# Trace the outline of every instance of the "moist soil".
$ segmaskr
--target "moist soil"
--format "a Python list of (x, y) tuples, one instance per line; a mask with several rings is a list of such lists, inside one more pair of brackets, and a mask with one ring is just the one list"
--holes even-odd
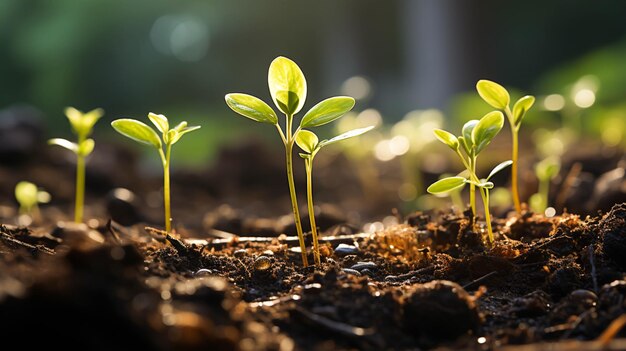
[(116, 223), (91, 220), (87, 226), (60, 222), (53, 230), (0, 225), (0, 327), (4, 343), (40, 347), (68, 346), (100, 350), (114, 349), (177, 350), (213, 349), (220, 350), (428, 349), (437, 347), (455, 349), (496, 349), (503, 346), (572, 339), (591, 340), (598, 338), (616, 318), (626, 313), (626, 280), (626, 204), (619, 204), (602, 216), (583, 218), (568, 213), (550, 218), (529, 213), (495, 222), (496, 242), (487, 246), (482, 222), (474, 223), (464, 214), (445, 213), (434, 216), (415, 212), (399, 223), (374, 233), (326, 235), (322, 241), (322, 266), (303, 268), (297, 242), (294, 237), (207, 239), (183, 238), (139, 225), (124, 227)]

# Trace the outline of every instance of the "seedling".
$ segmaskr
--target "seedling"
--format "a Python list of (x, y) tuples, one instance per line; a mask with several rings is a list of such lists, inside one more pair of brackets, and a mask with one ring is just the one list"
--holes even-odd
[(94, 150), (95, 144), (94, 140), (88, 137), (92, 132), (93, 128), (96, 123), (103, 115), (104, 111), (100, 108), (84, 113), (72, 107), (67, 107), (65, 113), (71, 125), (73, 132), (77, 135), (78, 139), (76, 143), (64, 139), (58, 138), (50, 139), (49, 144), (63, 147), (75, 153), (77, 157), (75, 203), (75, 222), (80, 223), (83, 219), (84, 198), (85, 190), (85, 158)]
[(532, 195), (529, 201), (531, 209), (537, 213), (543, 213), (548, 206), (548, 200), (550, 181), (556, 177), (560, 170), (560, 158), (552, 156), (541, 161), (535, 165), (535, 172), (539, 182), (539, 186), (538, 193)]
[[(22, 181), (15, 186), (15, 197), (19, 204), (20, 205), (19, 210), (20, 217), (25, 216), (32, 218), (39, 216), (39, 212), (38, 203), (48, 203), (51, 197), (48, 192), (38, 189), (36, 185), (30, 182)], [(29, 218), (28, 222), (30, 222)]]
[(165, 227), (166, 232), (171, 232), (170, 186), (170, 167), (171, 151), (172, 145), (179, 141), (182, 136), (192, 131), (199, 129), (201, 126), (194, 126), (188, 127), (185, 120), (170, 130), (168, 118), (159, 114), (149, 113), (148, 117), (162, 135), (159, 137), (155, 130), (142, 122), (132, 119), (119, 119), (112, 122), (111, 124), (114, 129), (121, 134), (131, 139), (140, 143), (152, 146), (158, 151), (162, 164), (164, 173), (163, 180)]
[(528, 95), (524, 96), (515, 102), (512, 111), (509, 106), (510, 102), (510, 97), (508, 91), (503, 87), (497, 83), (487, 80), (478, 80), (476, 88), (483, 100), (496, 109), (501, 110), (506, 116), (509, 122), (512, 138), (512, 159), (511, 180), (512, 196), (517, 213), (521, 213), (521, 205), (519, 197), (518, 182), (518, 172), (519, 132), (522, 121), (527, 112), (533, 105), (535, 101), (534, 96)]
[[(490, 181), (491, 177), (512, 163), (512, 161), (507, 161), (503, 162), (494, 168), (486, 179), (479, 179), (475, 173), (477, 157), (490, 143), (502, 128), (504, 123), (504, 117), (502, 113), (498, 111), (494, 111), (487, 114), (479, 120), (472, 120), (466, 123), (462, 130), (462, 136), (457, 137), (453, 134), (444, 130), (439, 129), (435, 129), (434, 133), (438, 140), (445, 144), (455, 152), (462, 162), (466, 169), (467, 177), (459, 176), (444, 178), (434, 183), (427, 188), (428, 192), (435, 195), (448, 193), (457, 189), (464, 187), (466, 183), (470, 183), (470, 203), (474, 215), (476, 215), (476, 207), (474, 195), (475, 187), (479, 188), (483, 202), (490, 243), (494, 241), (489, 210), (489, 191), (494, 185)], [(466, 153), (465, 157), (461, 151), (461, 148)]]
[(374, 126), (370, 126), (349, 131), (327, 140), (320, 141), (316, 134), (307, 130), (302, 130), (297, 134), (295, 142), (304, 152), (299, 154), (304, 160), (307, 182), (307, 199), (308, 211), (310, 222), (314, 247), (313, 248), (314, 259), (316, 265), (321, 265), (317, 228), (315, 218), (313, 203), (312, 178), (313, 161), (318, 152), (325, 146), (363, 134), (374, 128)]
[(310, 109), (302, 118), (298, 127), (293, 132), (293, 118), (302, 108), (305, 102), (307, 93), (307, 84), (303, 73), (296, 63), (286, 57), (277, 57), (270, 65), (268, 75), (268, 83), (271, 97), (275, 105), (286, 116), (285, 129), (284, 133), (279, 123), (276, 112), (267, 104), (258, 98), (250, 95), (239, 93), (232, 93), (225, 96), (226, 104), (235, 112), (243, 116), (258, 122), (274, 125), (278, 131), (285, 148), (286, 167), (288, 183), (293, 213), (301, 250), (303, 265), (308, 266), (306, 251), (293, 175), (293, 149), (297, 135), (304, 128), (310, 128), (320, 126), (336, 120), (352, 109), (355, 103), (354, 98), (342, 96), (332, 97), (322, 101)]

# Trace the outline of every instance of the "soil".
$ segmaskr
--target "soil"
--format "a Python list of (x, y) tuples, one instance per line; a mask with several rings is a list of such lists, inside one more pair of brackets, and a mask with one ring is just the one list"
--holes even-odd
[[(359, 182), (345, 159), (328, 159), (316, 179), (320, 191), (318, 223), (322, 230), (322, 267), (303, 267), (291, 217), (281, 164), (262, 162), (268, 152), (253, 140), (221, 151), (217, 168), (173, 173), (173, 205), (176, 231), (169, 236), (158, 229), (161, 213), (158, 177), (146, 177), (136, 162), (137, 156), (113, 145), (99, 144), (88, 167), (87, 224), (68, 223), (73, 191), (72, 162), (61, 151), (43, 147), (36, 124), (27, 124), (23, 132), (40, 141), (22, 149), (0, 150), (0, 196), (10, 198), (13, 184), (26, 178), (51, 191), (56, 204), (41, 207), (41, 216), (30, 227), (16, 226), (15, 204), (0, 203), (0, 259), (0, 346), (19, 345), (31, 348), (79, 348), (91, 350), (340, 350), (433, 349), (510, 350), (626, 348), (621, 327), (626, 321), (626, 213), (623, 151), (612, 149), (596, 153), (596, 159), (568, 157), (552, 196), (561, 214), (550, 218), (527, 211), (520, 215), (496, 216), (493, 224), (497, 239), (493, 245), (486, 244), (485, 221), (457, 211), (399, 213), (391, 198), (376, 197), (359, 187)], [(398, 165), (388, 164), (382, 168), (379, 196), (397, 185)], [(376, 222), (366, 234), (361, 229), (366, 221)], [(301, 188), (302, 173), (295, 174)], [(563, 209), (576, 207), (575, 215)]]

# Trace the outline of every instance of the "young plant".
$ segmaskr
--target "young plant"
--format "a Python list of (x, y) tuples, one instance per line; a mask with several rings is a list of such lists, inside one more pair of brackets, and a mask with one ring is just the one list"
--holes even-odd
[(280, 126), (276, 112), (267, 104), (258, 98), (250, 95), (239, 93), (232, 93), (225, 96), (226, 104), (235, 112), (243, 116), (258, 122), (274, 125), (280, 136), (285, 148), (285, 153), (287, 177), (293, 213), (301, 250), (303, 265), (308, 267), (308, 261), (306, 251), (293, 175), (293, 149), (297, 135), (304, 128), (310, 128), (320, 126), (336, 120), (352, 109), (355, 103), (354, 98), (342, 96), (332, 97), (322, 101), (313, 107), (304, 115), (295, 131), (293, 129), (293, 123), (294, 115), (300, 111), (305, 103), (307, 92), (307, 84), (303, 73), (296, 63), (286, 57), (277, 57), (270, 65), (268, 75), (268, 83), (271, 97), (275, 105), (285, 116), (285, 132)]
[(554, 156), (550, 156), (535, 165), (535, 172), (539, 182), (539, 186), (538, 193), (532, 195), (529, 200), (529, 203), (532, 210), (537, 213), (543, 213), (548, 206), (548, 200), (550, 181), (556, 177), (560, 170), (560, 159)]
[(171, 151), (172, 145), (179, 141), (182, 136), (192, 131), (199, 129), (201, 126), (194, 126), (188, 127), (186, 121), (181, 122), (176, 127), (170, 129), (169, 123), (167, 117), (159, 114), (149, 113), (148, 116), (150, 120), (161, 134), (161, 137), (150, 127), (142, 122), (132, 119), (119, 119), (112, 122), (111, 125), (116, 131), (125, 136), (140, 143), (152, 146), (158, 151), (162, 163), (164, 175), (163, 178), (164, 211), (165, 221), (165, 231), (169, 233), (171, 229), (170, 188), (170, 167)]
[(100, 108), (84, 113), (72, 107), (66, 108), (65, 113), (71, 125), (73, 132), (77, 135), (78, 139), (76, 143), (60, 138), (49, 139), (49, 144), (63, 147), (75, 153), (77, 157), (75, 201), (75, 222), (80, 223), (83, 219), (83, 215), (85, 188), (85, 159), (93, 150), (95, 146), (94, 140), (88, 137), (92, 132), (93, 128), (96, 123), (103, 115), (104, 111)]
[[(48, 203), (50, 200), (50, 195), (48, 192), (38, 189), (36, 185), (30, 182), (22, 181), (15, 186), (15, 197), (19, 204), (20, 224), (26, 224), (30, 222), (30, 220), (39, 216), (39, 212), (38, 203)], [(28, 221), (21, 222), (22, 216), (28, 216)]]
[[(494, 240), (489, 209), (489, 189), (493, 188), (493, 184), (489, 181), (492, 176), (507, 166), (511, 164), (511, 161), (506, 161), (495, 167), (486, 179), (479, 179), (475, 171), (476, 167), (477, 157), (489, 144), (502, 128), (504, 123), (504, 117), (502, 113), (498, 111), (494, 111), (485, 115), (479, 120), (473, 120), (466, 123), (462, 130), (462, 136), (457, 137), (453, 134), (444, 130), (438, 129), (434, 129), (435, 137), (454, 151), (460, 159), (465, 167), (467, 172), (467, 177), (458, 176), (445, 178), (434, 183), (427, 188), (427, 191), (432, 194), (444, 194), (463, 187), (466, 183), (470, 183), (470, 203), (474, 215), (476, 215), (474, 192), (477, 186), (480, 190), (481, 198), (482, 196), (490, 243)], [(461, 150), (465, 151), (465, 157)]]
[(518, 182), (518, 164), (519, 142), (519, 132), (522, 121), (527, 112), (533, 105), (536, 97), (529, 95), (524, 96), (515, 102), (512, 111), (509, 106), (510, 102), (510, 96), (507, 90), (497, 83), (487, 80), (478, 80), (476, 87), (477, 91), (483, 100), (493, 107), (503, 112), (506, 116), (509, 122), (512, 138), (512, 153), (511, 186), (512, 196), (517, 214), (521, 213), (521, 205), (519, 197)]
[(313, 241), (313, 252), (316, 265), (321, 265), (317, 227), (315, 217), (313, 203), (312, 178), (313, 161), (318, 152), (325, 146), (363, 134), (374, 128), (374, 126), (370, 126), (349, 131), (327, 140), (320, 141), (316, 134), (308, 130), (300, 130), (296, 137), (295, 142), (304, 152), (299, 154), (304, 160), (307, 182), (307, 203)]

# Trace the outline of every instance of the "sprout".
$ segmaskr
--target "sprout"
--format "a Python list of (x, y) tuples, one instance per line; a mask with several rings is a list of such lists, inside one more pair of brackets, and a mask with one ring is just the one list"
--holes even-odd
[(312, 181), (312, 173), (313, 161), (316, 155), (322, 147), (363, 134), (374, 128), (374, 126), (356, 129), (346, 132), (328, 140), (322, 140), (321, 143), (315, 133), (302, 129), (296, 136), (295, 143), (305, 152), (298, 154), (304, 159), (307, 182), (307, 198), (308, 210), (313, 240), (313, 253), (316, 266), (321, 264), (318, 236), (313, 204)]
[[(39, 215), (38, 203), (48, 203), (50, 200), (50, 195), (48, 192), (38, 189), (36, 185), (30, 182), (22, 181), (15, 186), (15, 197), (19, 204), (20, 224), (29, 224), (31, 219)], [(22, 221), (22, 216), (27, 216), (28, 220), (26, 221)]]
[(556, 177), (560, 170), (560, 159), (554, 156), (550, 156), (535, 165), (535, 172), (539, 182), (539, 186), (538, 193), (532, 195), (529, 200), (529, 203), (532, 210), (537, 213), (543, 213), (548, 206), (548, 200), (550, 181)]
[(85, 159), (93, 150), (95, 146), (94, 140), (87, 137), (92, 133), (94, 126), (103, 115), (104, 111), (100, 108), (84, 113), (72, 107), (66, 108), (65, 113), (71, 125), (73, 132), (77, 135), (78, 139), (76, 143), (63, 139), (57, 138), (51, 139), (47, 142), (52, 145), (57, 145), (65, 148), (75, 153), (77, 157), (75, 203), (75, 222), (82, 222), (83, 218), (83, 214), (85, 187)]
[[(461, 160), (466, 169), (467, 177), (461, 176), (457, 176), (444, 178), (434, 183), (427, 188), (427, 191), (432, 194), (445, 194), (456, 190), (458, 191), (468, 183), (470, 184), (470, 204), (474, 215), (476, 215), (475, 192), (475, 188), (478, 186), (483, 202), (490, 243), (494, 241), (489, 210), (489, 190), (493, 188), (493, 184), (490, 180), (494, 175), (506, 167), (512, 164), (512, 161), (505, 161), (501, 163), (494, 168), (486, 179), (479, 179), (475, 173), (477, 158), (478, 154), (486, 148), (501, 129), (504, 123), (504, 117), (502, 113), (498, 111), (494, 111), (485, 115), (479, 120), (472, 120), (466, 123), (462, 130), (462, 136), (456, 136), (444, 130), (438, 129), (434, 131), (436, 137), (454, 151)], [(461, 150), (465, 151), (465, 157)]]
[(478, 80), (476, 87), (477, 91), (483, 100), (493, 107), (503, 112), (506, 116), (509, 122), (510, 128), (512, 135), (512, 161), (511, 180), (512, 196), (517, 213), (521, 213), (521, 205), (519, 197), (518, 182), (518, 167), (519, 131), (521, 123), (527, 112), (533, 105), (535, 101), (535, 97), (528, 95), (521, 98), (515, 102), (512, 111), (509, 106), (510, 102), (510, 96), (506, 89), (497, 83), (487, 80)]
[(149, 126), (137, 120), (131, 119), (119, 119), (112, 122), (111, 125), (116, 131), (125, 136), (140, 143), (152, 146), (158, 151), (162, 163), (164, 174), (163, 180), (164, 184), (163, 188), (164, 196), (165, 228), (166, 232), (171, 232), (170, 189), (170, 171), (169, 173), (171, 151), (172, 145), (179, 141), (182, 136), (192, 131), (199, 129), (201, 126), (194, 126), (188, 127), (186, 121), (181, 122), (176, 127), (170, 129), (169, 123), (167, 117), (159, 114), (149, 113), (148, 116), (150, 120), (161, 134), (161, 137)]
[(353, 98), (344, 96), (332, 97), (322, 101), (313, 107), (303, 116), (297, 129), (293, 132), (293, 118), (303, 107), (306, 99), (307, 91), (307, 84), (303, 73), (296, 63), (286, 57), (277, 57), (270, 65), (268, 75), (268, 83), (271, 97), (275, 105), (286, 117), (285, 129), (284, 133), (279, 124), (277, 114), (268, 104), (253, 96), (240, 93), (232, 93), (225, 96), (226, 104), (235, 112), (243, 116), (258, 122), (274, 125), (278, 131), (285, 148), (286, 165), (287, 177), (295, 223), (301, 250), (303, 265), (308, 266), (306, 251), (293, 176), (293, 168), (292, 161), (294, 144), (297, 136), (302, 129), (320, 126), (338, 119), (354, 107), (355, 102)]

